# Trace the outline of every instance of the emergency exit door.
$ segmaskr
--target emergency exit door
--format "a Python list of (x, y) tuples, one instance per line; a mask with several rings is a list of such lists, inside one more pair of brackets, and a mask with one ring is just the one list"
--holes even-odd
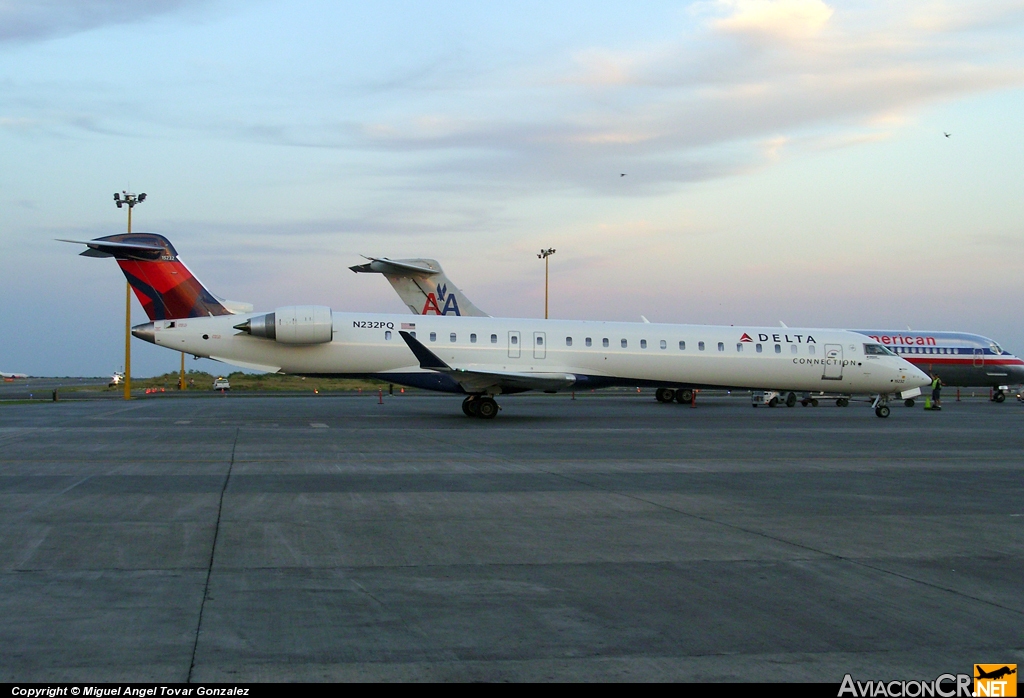
[(521, 346), (520, 342), (521, 338), (519, 331), (509, 331), (508, 336), (508, 354), (509, 358), (520, 358), (521, 352)]
[(546, 332), (534, 332), (533, 353), (534, 359), (544, 359), (546, 356)]

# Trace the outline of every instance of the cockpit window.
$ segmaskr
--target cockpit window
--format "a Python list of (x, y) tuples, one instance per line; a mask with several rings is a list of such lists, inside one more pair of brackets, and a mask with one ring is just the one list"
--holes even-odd
[(991, 350), (997, 355), (1002, 355), (1003, 351), (999, 345), (995, 343), (991, 343), (990, 346)]
[(892, 351), (881, 345), (877, 344), (865, 344), (864, 349), (865, 355), (872, 356), (870, 355), (881, 356), (896, 356)]

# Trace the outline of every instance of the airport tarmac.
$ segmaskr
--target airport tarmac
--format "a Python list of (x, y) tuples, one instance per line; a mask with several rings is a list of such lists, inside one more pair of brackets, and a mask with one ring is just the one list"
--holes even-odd
[(974, 662), (1024, 663), (1024, 405), (948, 400), (942, 413), (895, 407), (889, 420), (878, 419), (867, 405), (751, 409), (748, 397), (700, 399), (696, 408), (657, 404), (649, 392), (641, 396), (512, 396), (494, 422), (465, 418), (451, 396), (369, 396), (169, 398), (0, 405), (0, 677), (5, 681), (551, 680), (840, 681), (847, 672), (859, 680), (932, 679), (941, 673), (970, 672)]

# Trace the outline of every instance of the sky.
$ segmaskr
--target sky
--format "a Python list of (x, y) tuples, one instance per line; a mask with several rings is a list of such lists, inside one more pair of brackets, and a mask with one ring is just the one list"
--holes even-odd
[[(280, 2), (273, 0), (0, 0), (0, 369), (39, 375), (107, 375), (123, 364), (124, 280), (113, 260), (84, 258), (58, 238), (86, 239), (124, 231), (127, 216), (112, 203), (114, 191), (147, 192), (147, 200), (134, 210), (133, 230), (164, 233), (210, 291), (264, 309), (293, 304), (326, 304), (336, 311), (403, 312), (404, 307), (383, 277), (349, 272), (365, 255), (435, 258), (476, 305), (495, 316), (541, 317), (544, 303), (544, 266), (536, 253), (551, 246), (550, 313), (559, 318), (719, 324), (966, 331), (990, 336), (1015, 353), (1024, 353), (1019, 309), (1024, 276), (1024, 1), (825, 2), (821, 0), (710, 0), (698, 2)], [(133, 375), (155, 375), (177, 369), (178, 354), (133, 339)], [(187, 366), (221, 373), (217, 363), (202, 359)], [(133, 300), (133, 324), (146, 321), (140, 305)]]

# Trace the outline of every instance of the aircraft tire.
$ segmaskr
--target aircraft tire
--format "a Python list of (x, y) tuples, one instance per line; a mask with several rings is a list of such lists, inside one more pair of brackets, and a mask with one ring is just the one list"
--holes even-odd
[(678, 403), (683, 404), (690, 404), (693, 400), (693, 391), (689, 389), (678, 389), (675, 393), (675, 398)]
[(773, 408), (777, 406), (779, 401), (777, 397), (772, 397), (768, 403), (768, 406)]
[(471, 417), (479, 416), (479, 402), (477, 396), (469, 396), (462, 402), (462, 409), (465, 415)]
[(993, 401), (997, 403), (1001, 403), (1005, 401), (1005, 394), (1000, 390), (994, 393), (993, 397)]
[(915, 400), (911, 398), (910, 399), (906, 399), (904, 402), (905, 406), (911, 408), (915, 406)]
[(890, 413), (890, 408), (886, 405), (881, 405), (875, 408), (875, 412), (876, 416), (880, 418), (885, 418), (889, 417)]
[(674, 399), (675, 393), (672, 389), (662, 388), (657, 389), (655, 394), (656, 400), (660, 403), (671, 403)]
[(794, 407), (797, 401), (797, 397), (796, 397), (795, 393), (791, 392), (787, 395), (785, 403), (787, 407)]
[(476, 401), (478, 404), (475, 415), (483, 419), (492, 419), (497, 416), (499, 409), (496, 401), (489, 397), (483, 397)]

